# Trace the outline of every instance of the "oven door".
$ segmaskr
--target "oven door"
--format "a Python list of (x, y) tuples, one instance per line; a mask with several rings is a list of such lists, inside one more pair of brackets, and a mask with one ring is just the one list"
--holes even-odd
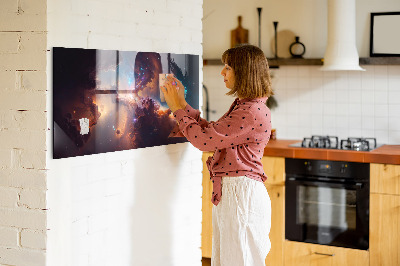
[(368, 183), (354, 183), (342, 182), (322, 181), (317, 178), (311, 182), (309, 178), (289, 177), (287, 175), (286, 182), (285, 233), (286, 239), (296, 241), (360, 249), (367, 250), (369, 246), (369, 187)]

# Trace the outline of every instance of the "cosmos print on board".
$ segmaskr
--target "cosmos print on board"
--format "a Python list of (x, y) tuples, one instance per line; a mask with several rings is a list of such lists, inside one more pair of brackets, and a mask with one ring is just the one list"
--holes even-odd
[(167, 138), (170, 132), (176, 123), (166, 103), (160, 101), (159, 74), (164, 73), (174, 74), (183, 84), (185, 88), (186, 102), (198, 110), (199, 102), (199, 55), (163, 53), (87, 49), (54, 47), (53, 52), (53, 118), (54, 122), (53, 139), (53, 159), (93, 154), (186, 142), (186, 138)]

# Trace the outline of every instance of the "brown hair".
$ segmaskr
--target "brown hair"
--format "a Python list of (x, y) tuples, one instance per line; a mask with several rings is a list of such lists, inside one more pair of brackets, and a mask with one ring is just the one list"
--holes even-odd
[(268, 62), (262, 50), (255, 46), (246, 44), (247, 45), (242, 45), (226, 50), (222, 55), (222, 62), (233, 69), (235, 77), (235, 81), (234, 88), (229, 91), (226, 95), (233, 95), (240, 98), (250, 98), (252, 99), (262, 97), (268, 97), (274, 94), (271, 87), (271, 80), (269, 70)]

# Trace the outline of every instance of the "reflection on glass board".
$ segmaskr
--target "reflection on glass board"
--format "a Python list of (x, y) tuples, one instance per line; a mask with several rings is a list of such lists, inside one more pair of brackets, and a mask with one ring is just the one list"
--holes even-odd
[(176, 123), (166, 103), (160, 101), (159, 74), (164, 73), (173, 74), (185, 85), (186, 101), (197, 110), (199, 106), (199, 55), (144, 52), (67, 48), (55, 47), (53, 51), (53, 118), (54, 122), (53, 139), (53, 159), (62, 158), (163, 145), (185, 142), (186, 138), (167, 138), (170, 132)]

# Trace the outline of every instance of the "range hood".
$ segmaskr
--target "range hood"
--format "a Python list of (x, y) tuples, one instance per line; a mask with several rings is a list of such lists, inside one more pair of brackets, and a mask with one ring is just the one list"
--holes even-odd
[(355, 20), (356, 8), (355, 0), (328, 0), (328, 42), (324, 57), (323, 65), (319, 70), (326, 71), (334, 71), (347, 70), (366, 71), (359, 66), (359, 57), (356, 46), (356, 22)]

